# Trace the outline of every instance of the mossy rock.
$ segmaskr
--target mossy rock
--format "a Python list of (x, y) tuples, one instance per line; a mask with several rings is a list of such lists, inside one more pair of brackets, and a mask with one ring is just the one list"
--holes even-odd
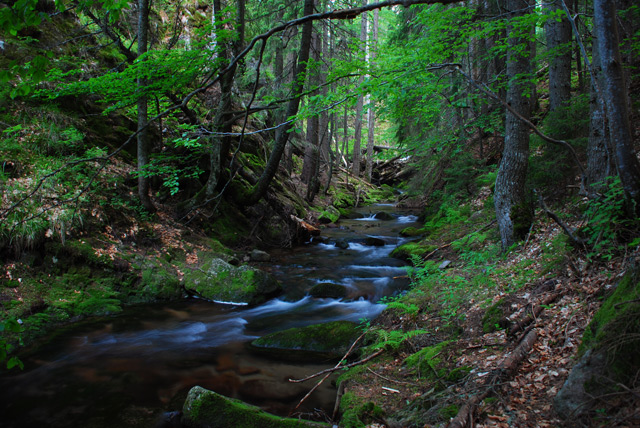
[(235, 267), (221, 259), (213, 258), (202, 263), (199, 267), (185, 269), (183, 283), (186, 291), (206, 299), (219, 302), (256, 306), (282, 293), (282, 285), (270, 274), (246, 265)]
[(173, 268), (168, 267), (157, 261), (151, 260), (146, 260), (142, 266), (142, 277), (136, 295), (131, 300), (137, 303), (171, 300), (179, 299), (182, 295), (182, 289), (178, 274)]
[(483, 317), (482, 322), (482, 327), (483, 333), (491, 333), (507, 327), (506, 318), (506, 306), (505, 299), (500, 299), (500, 300), (487, 309)]
[(382, 211), (377, 213), (374, 216), (375, 219), (380, 220), (386, 221), (393, 220), (394, 218), (394, 216), (386, 212)]
[(295, 428), (310, 427), (314, 428), (329, 427), (330, 425), (297, 419), (279, 417), (266, 412), (258, 407), (247, 404), (239, 400), (226, 397), (196, 385), (190, 390), (183, 407), (183, 414), (181, 426), (192, 428), (222, 427), (229, 428)]
[(309, 294), (314, 297), (319, 298), (333, 298), (337, 299), (346, 297), (347, 293), (347, 288), (343, 285), (331, 283), (320, 283), (315, 285), (310, 289)]
[(349, 321), (335, 321), (298, 328), (293, 328), (269, 334), (251, 342), (251, 349), (272, 357), (291, 359), (306, 359), (311, 360), (341, 358), (359, 335), (361, 334), (357, 324)]
[(640, 369), (640, 355), (637, 351), (640, 347), (640, 266), (637, 266), (623, 277), (612, 294), (602, 305), (583, 334), (583, 338), (579, 353), (583, 353), (590, 349), (604, 352), (607, 357), (607, 362), (615, 380), (619, 381), (624, 383)]
[(332, 206), (328, 206), (320, 215), (318, 218), (319, 222), (324, 224), (331, 223), (335, 223), (339, 220), (340, 216), (340, 211), (336, 208)]
[(391, 257), (407, 261), (409, 261), (413, 256), (422, 257), (426, 255), (435, 250), (437, 246), (429, 244), (425, 244), (418, 242), (410, 242), (396, 247), (390, 254)]
[(404, 237), (414, 237), (423, 235), (427, 232), (422, 228), (410, 227), (407, 227), (400, 232), (400, 235)]

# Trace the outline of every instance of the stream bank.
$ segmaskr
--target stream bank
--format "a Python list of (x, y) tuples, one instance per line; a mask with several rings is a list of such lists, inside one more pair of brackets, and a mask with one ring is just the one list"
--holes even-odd
[[(385, 306), (377, 303), (380, 298), (397, 293), (407, 287), (403, 262), (387, 256), (404, 239), (398, 235), (401, 229), (415, 224), (417, 217), (411, 213), (399, 212), (391, 205), (360, 208), (358, 218), (341, 221), (341, 227), (326, 227), (322, 240), (316, 239), (303, 247), (271, 251), (271, 262), (254, 262), (280, 281), (286, 291), (282, 296), (253, 307), (215, 304), (196, 299), (124, 308), (121, 314), (87, 322), (62, 331), (35, 352), (24, 355), (25, 371), (9, 373), (2, 379), (8, 426), (24, 426), (25, 420), (45, 426), (143, 426), (164, 411), (179, 409), (190, 387), (197, 385), (256, 404), (274, 413), (286, 415), (308, 389), (306, 385), (289, 385), (287, 378), (300, 378), (326, 368), (326, 361), (312, 363), (288, 362), (263, 356), (247, 349), (246, 344), (271, 332), (336, 320), (358, 322), (376, 317)], [(328, 382), (300, 412), (308, 416), (317, 408), (326, 410), (314, 416), (321, 419), (332, 412), (336, 391)], [(315, 298), (308, 295), (310, 288), (321, 283), (331, 283), (344, 287), (346, 296), (342, 298)], [(375, 218), (381, 211), (387, 213), (386, 220)]]

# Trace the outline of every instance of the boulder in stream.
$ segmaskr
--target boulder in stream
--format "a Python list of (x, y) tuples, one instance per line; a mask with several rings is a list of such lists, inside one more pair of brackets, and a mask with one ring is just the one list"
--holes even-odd
[(240, 428), (300, 428), (304, 427), (311, 428), (329, 427), (330, 425), (297, 419), (279, 417), (266, 412), (258, 407), (247, 404), (239, 400), (226, 397), (198, 386), (194, 386), (190, 391), (184, 404), (182, 422), (183, 426), (190, 428), (206, 428), (211, 427)]
[(347, 288), (343, 285), (327, 282), (315, 284), (309, 291), (309, 293), (312, 297), (321, 298), (332, 298), (336, 299), (343, 298), (347, 296)]
[(258, 269), (245, 265), (236, 267), (220, 259), (215, 258), (206, 261), (196, 268), (184, 270), (184, 287), (186, 291), (208, 300), (237, 304), (257, 305), (282, 293), (282, 285), (271, 275)]
[(280, 359), (308, 360), (329, 359), (341, 358), (361, 333), (356, 322), (344, 321), (333, 321), (299, 328), (293, 328), (269, 334), (251, 342), (251, 349), (262, 354)]
[(270, 254), (264, 251), (256, 249), (255, 249), (251, 251), (250, 256), (250, 260), (256, 262), (268, 262), (272, 259), (271, 258)]
[(393, 220), (394, 216), (389, 213), (382, 211), (377, 213), (374, 216), (375, 219), (380, 220), (388, 221), (389, 220)]

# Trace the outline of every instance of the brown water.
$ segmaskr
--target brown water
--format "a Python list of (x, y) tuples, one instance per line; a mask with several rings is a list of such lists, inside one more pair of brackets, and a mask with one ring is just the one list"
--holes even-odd
[[(301, 378), (331, 366), (332, 362), (305, 363), (267, 359), (249, 352), (245, 344), (267, 333), (288, 328), (335, 320), (358, 321), (375, 318), (385, 307), (377, 303), (381, 297), (395, 294), (407, 286), (406, 279), (393, 279), (405, 275), (402, 263), (387, 256), (402, 241), (398, 234), (402, 228), (415, 225), (415, 216), (397, 212), (393, 206), (383, 205), (361, 209), (364, 219), (342, 220), (340, 229), (325, 229), (322, 235), (330, 241), (320, 244), (312, 243), (290, 250), (273, 251), (271, 263), (258, 266), (273, 273), (285, 286), (285, 295), (254, 308), (216, 304), (195, 299), (167, 304), (129, 308), (117, 316), (85, 322), (65, 330), (35, 352), (24, 357), (25, 371), (15, 371), (0, 378), (0, 427), (151, 427), (163, 412), (180, 409), (189, 389), (196, 385), (255, 404), (280, 415), (287, 415), (315, 382), (291, 384), (288, 378)], [(320, 419), (326, 414), (331, 416), (336, 394), (335, 387), (328, 381), (298, 411)], [(306, 292), (319, 281), (343, 284), (350, 291), (347, 299), (313, 299)], [(357, 242), (367, 236), (374, 236), (385, 240), (385, 246), (373, 247)], [(375, 220), (370, 214), (380, 211), (391, 213), (394, 219), (386, 221)], [(347, 249), (338, 249), (332, 242), (343, 239), (350, 242)]]

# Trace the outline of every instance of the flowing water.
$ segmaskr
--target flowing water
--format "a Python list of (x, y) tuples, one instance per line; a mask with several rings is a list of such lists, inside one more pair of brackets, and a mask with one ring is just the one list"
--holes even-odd
[[(257, 266), (269, 271), (283, 283), (286, 292), (280, 297), (253, 308), (214, 304), (195, 299), (165, 304), (128, 308), (120, 315), (82, 323), (62, 331), (35, 352), (23, 357), (26, 370), (12, 372), (0, 378), (0, 427), (117, 427), (152, 426), (162, 412), (180, 409), (189, 388), (197, 385), (258, 405), (274, 413), (286, 416), (315, 383), (293, 384), (286, 379), (301, 378), (331, 366), (332, 362), (305, 363), (268, 359), (250, 352), (245, 345), (252, 340), (272, 331), (336, 320), (358, 320), (375, 318), (385, 307), (377, 302), (383, 297), (397, 293), (407, 286), (403, 264), (387, 255), (404, 240), (399, 237), (399, 230), (416, 224), (416, 216), (399, 212), (391, 205), (378, 205), (359, 209), (363, 218), (340, 221), (341, 228), (325, 228), (322, 242), (312, 242), (298, 248), (272, 252), (272, 262)], [(332, 414), (336, 392), (329, 381), (297, 410), (309, 414)], [(317, 299), (308, 296), (308, 289), (321, 281), (344, 285), (349, 292), (346, 299)], [(380, 238), (385, 245), (369, 246), (363, 241), (368, 237)], [(390, 220), (379, 220), (373, 215), (381, 211), (392, 215)], [(341, 242), (343, 248), (336, 247), (335, 242)]]

